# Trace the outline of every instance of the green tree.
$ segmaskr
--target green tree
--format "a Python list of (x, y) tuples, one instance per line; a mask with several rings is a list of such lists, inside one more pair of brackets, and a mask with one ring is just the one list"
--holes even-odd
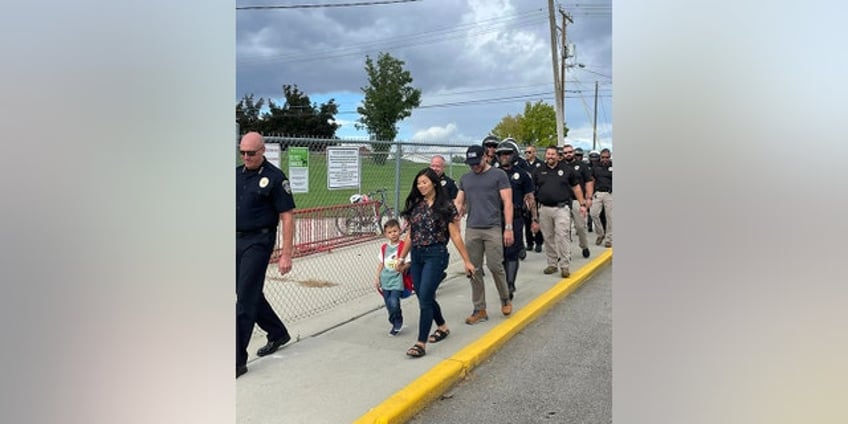
[(269, 111), (263, 114), (264, 125), (263, 130), (267, 133), (272, 133), (296, 136), (326, 138), (333, 138), (340, 125), (336, 123), (334, 117), (338, 112), (338, 106), (333, 99), (320, 105), (311, 103), (309, 96), (298, 89), (296, 85), (283, 85), (283, 92), (286, 102), (282, 105), (277, 105), (273, 100), (269, 100)]
[[(532, 144), (541, 147), (556, 146), (556, 113), (554, 107), (540, 101), (535, 103), (525, 102), (524, 114), (519, 114), (515, 116), (507, 115), (493, 128), (492, 133), (500, 138), (512, 137), (522, 144), (528, 145)], [(564, 127), (564, 135), (567, 135), (568, 128)]]
[(261, 126), (262, 124), (260, 111), (264, 105), (265, 100), (261, 97), (258, 101), (254, 101), (254, 94), (250, 94), (245, 96), (236, 104), (236, 121), (239, 125), (240, 132), (244, 133), (252, 131), (260, 131), (262, 130)]
[(365, 70), (368, 76), (369, 86), (360, 88), (364, 94), (363, 106), (357, 107), (357, 111), (361, 116), (356, 127), (360, 129), (367, 128), (372, 139), (381, 141), (372, 144), (375, 163), (384, 164), (392, 144), (386, 142), (393, 141), (398, 133), (397, 123), (407, 117), (411, 116), (412, 109), (420, 105), (421, 91), (411, 86), (413, 80), (409, 71), (403, 69), (404, 61), (397, 59), (386, 53), (380, 52), (376, 64), (370, 56), (366, 56)]
[(507, 115), (501, 119), (501, 120), (490, 133), (502, 140), (508, 137), (510, 137), (522, 143), (525, 138), (523, 132), (523, 127), (522, 125), (523, 117), (520, 113), (514, 116)]

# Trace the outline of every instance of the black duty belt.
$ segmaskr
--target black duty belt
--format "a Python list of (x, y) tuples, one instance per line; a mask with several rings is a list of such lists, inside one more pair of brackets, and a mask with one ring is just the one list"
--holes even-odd
[(267, 228), (262, 228), (253, 230), (243, 231), (236, 231), (236, 235), (237, 237), (241, 237), (249, 235), (260, 234), (266, 234), (275, 231), (275, 228), (269, 227), (265, 227)]
[(612, 191), (612, 189), (606, 189), (598, 188), (594, 190), (597, 192), (606, 192), (611, 193)]

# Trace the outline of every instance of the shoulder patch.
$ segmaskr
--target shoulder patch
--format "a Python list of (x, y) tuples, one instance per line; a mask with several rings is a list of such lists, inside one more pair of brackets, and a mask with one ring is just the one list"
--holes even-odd
[(287, 180), (283, 180), (282, 185), (283, 188), (286, 193), (291, 194), (291, 189), (289, 180), (285, 179)]

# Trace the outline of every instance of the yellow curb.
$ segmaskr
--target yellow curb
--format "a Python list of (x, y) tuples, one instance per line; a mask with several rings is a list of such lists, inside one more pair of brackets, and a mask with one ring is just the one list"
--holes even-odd
[(528, 305), (513, 313), (512, 316), (449, 358), (445, 359), (408, 385), (357, 419), (354, 424), (386, 424), (406, 422), (422, 409), (445, 392), (527, 325), (546, 312), (558, 302), (572, 292), (602, 266), (610, 262), (612, 258), (612, 248), (605, 250), (597, 257), (532, 301)]

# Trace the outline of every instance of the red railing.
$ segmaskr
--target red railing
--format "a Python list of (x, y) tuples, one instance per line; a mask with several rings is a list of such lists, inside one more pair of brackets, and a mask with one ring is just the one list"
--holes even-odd
[[(368, 201), (354, 204), (347, 204), (301, 209), (295, 209), (294, 213), (295, 225), (295, 234), (293, 258), (323, 252), (372, 240), (381, 237), (379, 223), (379, 201)], [(275, 248), (271, 258), (271, 263), (275, 263), (280, 257), (282, 229), (279, 225)], [(349, 221), (354, 225), (348, 225)]]

